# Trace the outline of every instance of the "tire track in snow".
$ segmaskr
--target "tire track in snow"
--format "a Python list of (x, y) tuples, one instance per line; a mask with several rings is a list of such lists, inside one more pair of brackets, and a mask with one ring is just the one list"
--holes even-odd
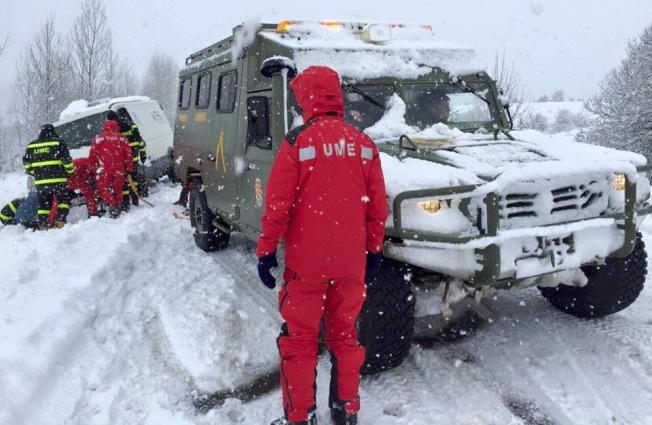
[[(256, 263), (255, 250), (255, 244), (247, 239), (242, 235), (236, 233), (231, 235), (231, 242), (229, 248), (210, 255), (223, 271), (224, 271), (234, 280), (244, 296), (248, 297), (255, 301), (255, 307), (259, 308), (272, 317), (277, 317), (280, 325), (281, 321), (277, 306), (277, 290), (270, 290), (263, 286), (259, 280)], [(277, 278), (277, 287), (280, 286), (282, 278)], [(283, 267), (278, 267), (274, 273), (278, 274)], [(283, 264), (283, 259), (279, 257), (279, 264)]]
[(496, 392), (493, 384), (488, 385), (478, 379), (477, 375), (469, 366), (477, 360), (472, 356), (446, 346), (442, 347), (437, 346), (429, 350), (418, 349), (413, 352), (403, 365), (392, 371), (376, 376), (367, 377), (363, 381), (362, 390), (364, 414), (375, 414), (384, 421), (368, 421), (371, 423), (417, 425), (454, 425), (458, 424), (473, 425), (525, 425), (523, 421), (515, 416), (502, 402), (501, 395)]
[[(622, 363), (622, 350), (641, 349), (634, 344), (622, 346), (621, 341), (612, 341), (609, 333), (604, 333), (604, 329), (612, 329), (618, 336), (623, 328), (634, 333), (623, 313), (603, 319), (586, 320), (576, 318), (554, 309), (533, 290), (516, 293), (500, 298), (493, 307), (501, 319), (480, 338), (479, 344), (485, 344), (489, 352), (487, 358), (494, 365), (489, 365), (513, 382), (517, 382), (522, 390), (530, 394), (535, 389), (534, 399), (543, 398), (543, 406), (552, 413), (565, 412), (566, 420), (561, 423), (594, 423), (598, 417), (615, 423), (646, 424), (637, 413), (652, 396), (650, 380), (641, 375), (639, 367), (632, 367)], [(507, 367), (499, 369), (500, 362), (496, 361), (502, 351), (509, 358)], [(500, 347), (501, 340), (506, 346), (512, 338), (509, 352)], [(499, 344), (494, 341), (491, 332), (498, 332)], [(518, 332), (509, 332), (509, 325)], [(529, 384), (521, 384), (524, 379)]]

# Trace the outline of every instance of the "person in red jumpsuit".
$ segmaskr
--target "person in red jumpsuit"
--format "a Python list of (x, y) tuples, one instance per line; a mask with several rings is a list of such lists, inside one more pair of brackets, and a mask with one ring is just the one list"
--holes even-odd
[(119, 124), (113, 120), (108, 120), (104, 123), (102, 132), (93, 138), (88, 161), (88, 168), (96, 174), (97, 191), (102, 201), (108, 206), (111, 218), (116, 218), (120, 215), (123, 196), (122, 190), (125, 182), (126, 176), (133, 171), (133, 162), (131, 156), (131, 150), (128, 140), (119, 133)]
[(262, 229), (257, 248), (259, 277), (268, 287), (275, 288), (275, 280), (269, 269), (278, 266), (276, 252), (279, 241), (284, 238), (285, 262), (284, 282), (279, 294), (279, 309), (285, 322), (278, 340), (281, 362), (281, 384), (285, 417), (271, 424), (316, 424), (315, 383), (319, 335), (322, 318), (325, 323), (325, 342), (331, 354), (332, 365), (329, 405), (334, 423), (341, 425), (356, 424), (360, 403), (359, 395), (360, 371), (365, 358), (365, 350), (358, 342), (356, 321), (365, 299), (365, 273), (368, 279), (380, 269), (385, 223), (388, 215), (385, 187), (378, 150), (371, 139), (344, 121), (344, 106), (340, 80), (336, 71), (326, 67), (308, 67), (289, 84), (302, 111), (305, 124), (289, 132), (281, 143), (271, 171), (266, 193)]
[(79, 190), (83, 196), (84, 196), (89, 217), (98, 215), (96, 192), (95, 189), (95, 170), (90, 168), (88, 158), (80, 158), (74, 160), (75, 172), (68, 180), (68, 187), (72, 190)]

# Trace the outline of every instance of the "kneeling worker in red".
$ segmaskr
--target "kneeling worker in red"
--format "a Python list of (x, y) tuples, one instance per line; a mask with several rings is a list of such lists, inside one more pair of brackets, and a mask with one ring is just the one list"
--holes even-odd
[(315, 384), (319, 332), (324, 318), (326, 344), (331, 354), (332, 365), (329, 405), (333, 422), (338, 425), (356, 424), (360, 403), (359, 395), (360, 371), (365, 358), (365, 351), (358, 341), (356, 321), (365, 299), (365, 270), (368, 278), (380, 268), (387, 208), (384, 182), (378, 151), (371, 139), (344, 121), (344, 102), (338, 73), (326, 67), (310, 67), (297, 76), (290, 84), (303, 114), (305, 124), (289, 132), (282, 141), (269, 178), (261, 235), (257, 248), (259, 276), (269, 288), (275, 288), (275, 280), (269, 270), (277, 265), (276, 252), (279, 239), (284, 238), (285, 260), (284, 282), (279, 295), (279, 309), (285, 322), (278, 340), (281, 362), (281, 382), (285, 417), (272, 424), (316, 425)]
[(68, 187), (72, 190), (79, 190), (82, 195), (85, 199), (88, 215), (90, 217), (98, 215), (95, 175), (95, 170), (90, 167), (88, 158), (78, 158), (73, 161), (74, 165), (74, 173), (68, 180)]

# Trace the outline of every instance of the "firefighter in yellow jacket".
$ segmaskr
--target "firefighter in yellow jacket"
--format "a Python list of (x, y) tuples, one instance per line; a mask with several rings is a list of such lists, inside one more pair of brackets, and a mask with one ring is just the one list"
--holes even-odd
[(67, 186), (69, 176), (73, 175), (74, 169), (73, 162), (65, 142), (56, 134), (54, 127), (50, 124), (46, 124), (41, 127), (41, 131), (37, 140), (32, 141), (27, 147), (22, 161), (26, 172), (32, 176), (37, 190), (39, 229), (43, 230), (49, 228), (48, 219), (55, 198), (58, 206), (54, 227), (61, 228), (65, 223), (70, 207), (71, 193)]
[(122, 107), (117, 110), (117, 116), (121, 134), (128, 139), (132, 154), (132, 159), (134, 162), (134, 171), (132, 174), (132, 179), (138, 189), (138, 195), (127, 186), (125, 187), (123, 195), (126, 197), (123, 203), (123, 209), (128, 208), (130, 197), (132, 205), (138, 205), (138, 197), (143, 195), (140, 185), (141, 179), (139, 172), (138, 162), (144, 164), (146, 160), (146, 146), (140, 134), (138, 127), (133, 121), (126, 108)]

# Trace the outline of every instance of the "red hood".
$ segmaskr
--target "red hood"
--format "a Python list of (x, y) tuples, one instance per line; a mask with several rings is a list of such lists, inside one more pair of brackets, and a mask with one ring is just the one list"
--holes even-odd
[(102, 131), (105, 132), (110, 133), (114, 133), (119, 132), (119, 123), (113, 120), (107, 120), (103, 125)]
[(305, 123), (318, 116), (328, 113), (334, 113), (341, 117), (344, 115), (344, 103), (339, 74), (330, 68), (322, 66), (313, 66), (307, 68), (296, 77), (290, 84), (290, 86), (301, 109)]

